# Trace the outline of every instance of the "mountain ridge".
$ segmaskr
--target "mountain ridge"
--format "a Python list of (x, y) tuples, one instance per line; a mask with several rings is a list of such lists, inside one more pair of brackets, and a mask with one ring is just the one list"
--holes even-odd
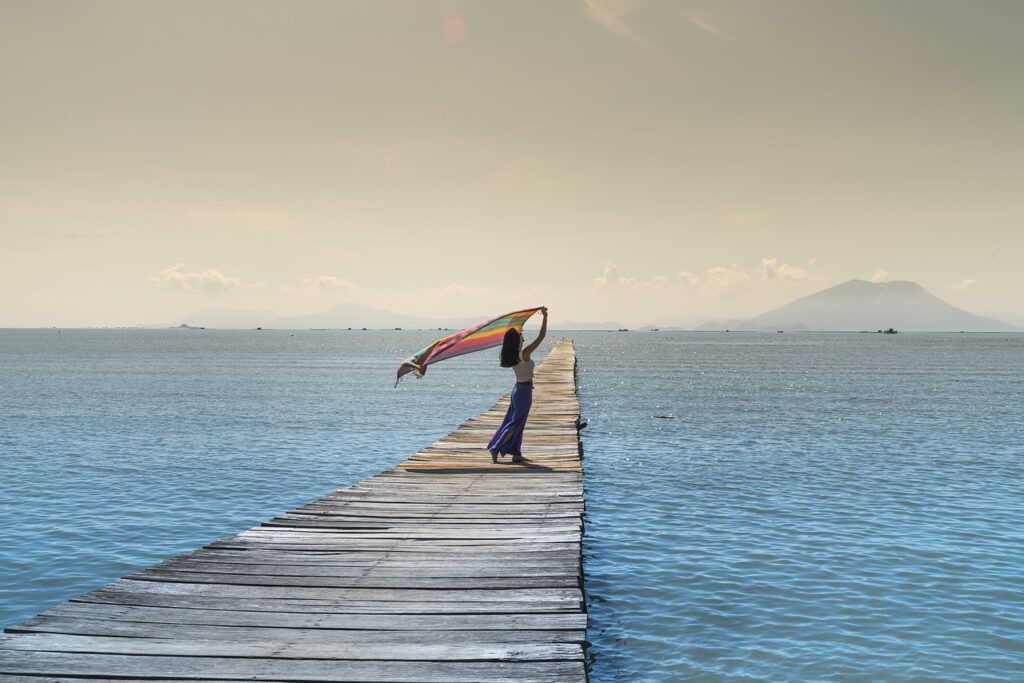
[(354, 328), (387, 329), (398, 327), (416, 329), (461, 328), (478, 322), (484, 318), (435, 318), (396, 313), (358, 302), (343, 302), (317, 313), (282, 315), (268, 311), (216, 308), (202, 309), (175, 322), (151, 327), (175, 327), (182, 323), (216, 329), (250, 329), (258, 327), (282, 329), (296, 329), (323, 328), (336, 329)]
[(881, 329), (895, 328), (902, 331), (953, 332), (1020, 332), (1020, 328), (998, 320), (977, 315), (951, 305), (933, 294), (917, 283), (906, 281), (871, 282), (854, 279), (797, 299), (783, 306), (737, 323), (733, 329), (760, 331), (784, 330), (845, 331), (875, 331)]
[[(974, 314), (951, 305), (932, 294), (919, 284), (909, 281), (896, 281), (877, 283), (860, 280), (850, 280), (803, 297), (751, 318), (739, 318), (685, 325), (671, 324), (668, 317), (649, 324), (629, 326), (633, 329), (668, 329), (770, 331), (874, 331), (891, 327), (905, 331), (1023, 332), (1023, 328), (995, 319)], [(258, 327), (284, 329), (330, 328), (411, 329), (460, 329), (486, 319), (487, 315), (453, 318), (424, 317), (393, 312), (352, 301), (339, 303), (318, 313), (285, 316), (268, 311), (208, 308), (171, 323), (147, 327), (173, 327), (183, 324), (224, 329), (250, 329)], [(567, 319), (550, 324), (551, 329), (572, 330), (616, 330), (627, 326), (611, 321), (593, 322)]]

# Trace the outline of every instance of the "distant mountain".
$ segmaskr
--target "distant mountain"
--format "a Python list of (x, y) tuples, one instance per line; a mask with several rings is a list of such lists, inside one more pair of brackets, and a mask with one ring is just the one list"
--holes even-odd
[(356, 328), (385, 329), (398, 327), (411, 329), (462, 328), (484, 319), (483, 317), (474, 319), (464, 318), (434, 318), (395, 313), (356, 302), (348, 302), (338, 304), (327, 310), (320, 313), (284, 317), (273, 325), (279, 328), (299, 329), (316, 328)]
[(278, 314), (267, 311), (218, 308), (208, 308), (199, 311), (187, 317), (172, 324), (158, 325), (147, 325), (147, 327), (162, 327), (179, 326), (183, 324), (195, 327), (204, 327), (222, 329), (233, 329), (240, 328), (245, 329), (259, 327), (271, 327), (283, 317)]
[(693, 331), (722, 331), (731, 330), (748, 329), (743, 327), (744, 321), (736, 319), (731, 319), (724, 321), (708, 321), (692, 327)]
[(1024, 331), (1012, 325), (996, 320), (975, 315), (946, 303), (916, 283), (905, 281), (874, 283), (861, 280), (852, 280), (794, 301), (784, 306), (738, 324), (736, 329), (751, 330), (791, 330), (874, 331), (893, 327), (900, 331), (950, 331), (985, 332)]
[[(657, 328), (663, 331), (680, 331), (693, 330), (704, 324), (708, 324), (707, 318), (702, 316), (676, 314), (670, 316), (662, 317), (650, 320), (643, 325), (636, 328), (639, 329), (650, 329)], [(724, 327), (715, 327), (724, 331), (728, 325)], [(719, 324), (715, 321), (714, 325)]]
[(252, 329), (257, 327), (281, 329), (303, 329), (316, 328), (341, 329), (350, 328), (389, 329), (399, 327), (406, 329), (460, 329), (484, 320), (486, 316), (471, 318), (431, 318), (395, 313), (356, 302), (339, 303), (326, 311), (310, 314), (284, 316), (272, 312), (215, 308), (204, 309), (171, 324), (153, 325), (148, 327), (166, 327), (184, 324), (215, 329)]

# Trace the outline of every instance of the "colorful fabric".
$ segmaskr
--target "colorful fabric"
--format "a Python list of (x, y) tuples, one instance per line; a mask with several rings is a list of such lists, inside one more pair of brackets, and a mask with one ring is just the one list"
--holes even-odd
[(439, 361), (501, 345), (506, 331), (511, 328), (515, 328), (521, 333), (524, 324), (540, 307), (513, 312), (463, 330), (436, 341), (402, 362), (397, 372), (396, 387), (400, 378), (411, 371), (420, 376), (424, 375), (428, 366)]
[(510, 403), (502, 423), (498, 428), (488, 445), (488, 450), (495, 451), (500, 455), (522, 456), (521, 447), (524, 429), (532, 404), (533, 384), (517, 382), (511, 394)]

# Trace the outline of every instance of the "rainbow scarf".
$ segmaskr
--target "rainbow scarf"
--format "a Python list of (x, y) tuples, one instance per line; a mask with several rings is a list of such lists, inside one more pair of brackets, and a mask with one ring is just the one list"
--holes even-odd
[(524, 323), (541, 308), (537, 307), (509, 313), (450, 335), (434, 342), (402, 362), (397, 372), (396, 384), (406, 373), (413, 372), (418, 376), (424, 376), (428, 365), (442, 360), (501, 345), (506, 331), (510, 328), (516, 328), (521, 334)]

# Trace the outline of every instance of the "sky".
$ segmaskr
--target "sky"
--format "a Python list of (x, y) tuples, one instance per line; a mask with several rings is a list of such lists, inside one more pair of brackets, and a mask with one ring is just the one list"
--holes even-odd
[(553, 320), (688, 323), (753, 315), (848, 279), (913, 280), (958, 307), (1024, 323), (1024, 201), (1024, 40), (1024, 2), (879, 1), (674, 2), (654, 0), (368, 1), (0, 1), (0, 327), (133, 325), (174, 321), (211, 306), (299, 315), (351, 300), (410, 315), (464, 317), (548, 304)]

